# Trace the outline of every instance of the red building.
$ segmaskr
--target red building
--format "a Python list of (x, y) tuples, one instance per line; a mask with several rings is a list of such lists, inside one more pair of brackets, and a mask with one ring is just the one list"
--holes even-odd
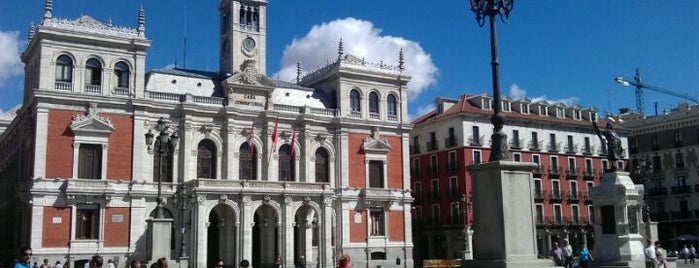
[[(567, 238), (575, 245), (586, 239), (590, 245), (594, 243), (592, 205), (587, 198), (588, 190), (598, 183), (602, 173), (610, 165), (605, 158), (605, 147), (601, 146), (592, 126), (597, 117), (597, 110), (544, 101), (514, 100), (504, 97), (502, 106), (506, 116), (504, 131), (508, 136), (511, 161), (533, 162), (540, 165), (533, 173), (534, 180), (538, 253), (542, 256), (550, 249), (552, 242)], [(411, 135), (411, 180), (414, 198), (413, 236), (415, 241), (415, 262), (427, 259), (461, 258), (468, 244), (470, 232), (463, 233), (474, 222), (471, 213), (471, 181), (466, 167), (484, 162), (489, 158), (492, 129), (491, 120), (493, 98), (486, 94), (476, 95), (463, 95), (457, 99), (437, 98), (435, 102), (436, 109), (414, 120)], [(626, 133), (620, 133), (626, 145)]]

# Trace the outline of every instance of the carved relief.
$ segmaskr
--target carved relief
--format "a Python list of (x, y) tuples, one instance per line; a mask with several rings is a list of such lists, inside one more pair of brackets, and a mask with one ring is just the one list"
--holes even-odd
[(243, 204), (246, 205), (251, 205), (251, 203), (252, 201), (250, 196), (244, 196), (242, 200)]

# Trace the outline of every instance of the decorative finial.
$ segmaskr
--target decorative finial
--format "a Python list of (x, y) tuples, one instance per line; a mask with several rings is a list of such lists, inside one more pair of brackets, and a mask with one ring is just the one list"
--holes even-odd
[(140, 36), (141, 35), (145, 33), (145, 18), (144, 9), (143, 5), (141, 5), (139, 10), (138, 19), (138, 23), (137, 32)]
[(339, 42), (338, 49), (338, 59), (341, 59), (344, 53), (343, 41), (341, 37)]
[(48, 19), (52, 18), (53, 0), (46, 0), (45, 3), (44, 19)]
[(402, 72), (404, 69), (404, 63), (405, 63), (404, 59), (404, 55), (403, 48), (401, 48), (399, 54), (399, 68)]
[(302, 74), (302, 68), (300, 60), (298, 60), (297, 63), (297, 78), (296, 80), (297, 84), (300, 83), (301, 78)]
[(35, 34), (35, 25), (33, 21), (32, 21), (30, 25), (29, 31), (28, 34), (28, 39), (27, 43), (31, 42)]
[(107, 25), (108, 27), (112, 27), (113, 25), (112, 19), (113, 18), (109, 17)]

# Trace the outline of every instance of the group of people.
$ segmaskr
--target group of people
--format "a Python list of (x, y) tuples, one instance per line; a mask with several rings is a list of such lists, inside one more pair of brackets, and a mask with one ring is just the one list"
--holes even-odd
[(693, 244), (689, 246), (689, 247), (685, 244), (680, 253), (680, 257), (684, 259), (684, 263), (686, 264), (691, 263), (689, 264), (694, 264), (695, 262), (695, 258), (697, 258), (697, 253), (696, 249)]
[(666, 251), (662, 247), (661, 243), (658, 241), (653, 242), (649, 239), (646, 240), (647, 245), (644, 249), (645, 261), (645, 268), (667, 268), (668, 266), (666, 259)]
[(572, 268), (576, 261), (577, 256), (577, 261), (582, 268), (588, 268), (589, 262), (594, 260), (594, 259), (590, 251), (586, 246), (584, 242), (580, 244), (580, 247), (575, 252), (570, 244), (568, 239), (562, 239), (562, 246), (559, 246), (558, 242), (553, 242), (553, 248), (551, 251), (550, 255), (553, 259), (555, 266), (563, 266), (568, 268)]

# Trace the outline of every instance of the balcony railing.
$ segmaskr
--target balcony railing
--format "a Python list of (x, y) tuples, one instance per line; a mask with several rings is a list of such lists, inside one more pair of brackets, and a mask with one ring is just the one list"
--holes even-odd
[(101, 86), (99, 85), (85, 85), (85, 92), (91, 94), (101, 94)]
[(583, 146), (582, 151), (583, 154), (586, 155), (592, 155), (594, 153), (595, 149), (595, 147), (593, 146)]
[(445, 138), (445, 142), (444, 140), (445, 147), (454, 147), (458, 145), (456, 136), (452, 136)]
[(479, 146), (479, 147), (484, 145), (484, 135), (480, 135), (482, 136), (470, 136), (468, 140), (469, 145), (474, 146)]
[(370, 112), (369, 114), (369, 118), (372, 119), (379, 120), (380, 118), (380, 114), (375, 112)]
[(411, 169), (411, 176), (415, 178), (420, 177), (420, 170), (421, 172), (420, 168), (413, 168), (415, 169)]
[(584, 179), (589, 180), (590, 180), (594, 179), (595, 175), (595, 169), (588, 167), (584, 169), (584, 173), (583, 175)]
[(394, 114), (388, 114), (387, 117), (388, 120), (391, 121), (398, 121), (398, 116)]
[(572, 191), (567, 195), (567, 199), (572, 202), (578, 202), (580, 200), (581, 192), (579, 191)]
[(427, 150), (430, 151), (434, 151), (438, 149), (438, 144), (436, 140), (428, 142), (427, 143)]
[(55, 89), (61, 91), (72, 91), (72, 82), (56, 81), (55, 84)]
[(551, 166), (553, 167), (550, 167), (548, 171), (549, 171), (549, 175), (551, 176), (555, 176), (559, 175), (561, 170), (560, 169), (560, 168), (556, 166)]
[(578, 150), (578, 145), (576, 144), (566, 144), (566, 147), (565, 145), (564, 149), (567, 154), (576, 154)]
[(540, 165), (538, 165), (538, 166), (534, 168), (533, 173), (534, 176), (539, 176), (539, 178), (542, 174), (543, 170), (545, 170), (545, 168), (544, 168)]
[(560, 152), (561, 147), (561, 143), (552, 143), (554, 142), (547, 144), (547, 151), (552, 152)]
[(577, 178), (578, 174), (580, 174), (579, 170), (576, 168), (570, 168), (565, 171), (566, 173), (566, 177), (570, 179), (574, 179)]
[(522, 139), (512, 139), (510, 142), (510, 147), (513, 149), (521, 149), (524, 142)]
[(535, 151), (540, 151), (542, 150), (541, 146), (542, 148), (543, 141), (541, 141), (533, 140), (529, 142), (528, 146), (530, 150)]
[(662, 196), (667, 195), (667, 188), (665, 187), (657, 187), (653, 188), (649, 188), (647, 191), (649, 196)]
[(348, 116), (348, 117), (353, 118), (361, 118), (362, 114), (361, 116), (361, 111), (351, 110), (350, 109)]
[(691, 193), (691, 189), (689, 185), (685, 185), (681, 186), (673, 186), (671, 189), (672, 194), (687, 194)]
[(412, 145), (414, 146), (410, 146), (410, 153), (413, 154), (420, 154), (420, 149), (419, 145)]
[(554, 202), (561, 202), (563, 198), (563, 196), (560, 190), (554, 190), (550, 192), (549, 198)]
[(543, 200), (545, 200), (547, 195), (548, 195), (546, 190), (542, 190), (536, 191), (535, 189), (534, 194), (534, 198), (535, 202), (543, 202)]
[(122, 96), (129, 96), (131, 91), (129, 88), (117, 87), (115, 87), (112, 92), (113, 95)]

